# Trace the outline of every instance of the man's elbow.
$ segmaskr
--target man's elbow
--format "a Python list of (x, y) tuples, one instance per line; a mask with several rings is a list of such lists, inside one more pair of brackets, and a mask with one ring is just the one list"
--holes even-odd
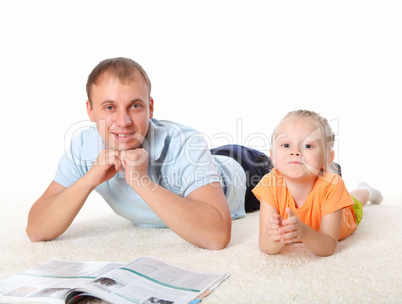
[(40, 242), (45, 240), (38, 235), (30, 232), (28, 228), (26, 230), (26, 233), (28, 237), (31, 242)]
[(44, 240), (44, 239), (39, 236), (40, 235), (32, 232), (31, 232), (29, 228), (27, 226), (26, 233), (28, 237), (31, 242), (40, 242)]
[(231, 234), (230, 229), (229, 231), (220, 233), (221, 234), (216, 234), (215, 237), (210, 239), (200, 246), (200, 247), (211, 250), (221, 250), (227, 247), (230, 242), (231, 238)]
[(49, 241), (54, 239), (57, 237), (52, 237), (41, 231), (32, 229), (31, 227), (27, 226), (26, 231), (26, 233), (31, 242), (36, 242)]
[(207, 249), (214, 250), (221, 250), (226, 248), (230, 242), (230, 234), (229, 237), (221, 241), (217, 242), (216, 242), (210, 246), (211, 247)]

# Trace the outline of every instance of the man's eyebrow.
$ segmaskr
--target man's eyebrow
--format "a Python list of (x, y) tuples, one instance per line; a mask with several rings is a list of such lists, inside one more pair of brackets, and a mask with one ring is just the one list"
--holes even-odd
[(139, 102), (145, 103), (145, 101), (144, 100), (140, 98), (138, 98), (131, 100), (130, 103)]
[(106, 104), (114, 104), (115, 102), (115, 101), (107, 99), (108, 100), (104, 100), (104, 101), (100, 103), (100, 106), (102, 106)]
[[(113, 104), (117, 103), (113, 100), (108, 99), (104, 100), (104, 101), (100, 103), (100, 106), (102, 106), (106, 104)], [(140, 98), (137, 98), (132, 100), (128, 103), (140, 102), (145, 103), (145, 101)]]

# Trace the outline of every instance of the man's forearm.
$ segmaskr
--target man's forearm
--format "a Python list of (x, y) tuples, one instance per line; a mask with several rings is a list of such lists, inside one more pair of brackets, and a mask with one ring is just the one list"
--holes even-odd
[(61, 235), (71, 224), (75, 217), (81, 209), (87, 198), (93, 189), (88, 183), (84, 176), (71, 186), (66, 188), (53, 181), (42, 197), (38, 199), (32, 207), (29, 213), (26, 231), (30, 240), (35, 242), (40, 241), (46, 241), (54, 239)]
[[(231, 221), (230, 212), (225, 198), (219, 184), (219, 190), (216, 185), (210, 184), (195, 190), (192, 198), (185, 198), (178, 195), (149, 180), (142, 179), (142, 183), (132, 183), (132, 187), (161, 219), (166, 225), (181, 237), (187, 241), (199, 247), (211, 249), (221, 249), (227, 246), (230, 240), (231, 230)], [(212, 205), (207, 203), (208, 199), (213, 200), (219, 199), (226, 204), (225, 209), (220, 210)], [(196, 191), (205, 199), (199, 201)]]

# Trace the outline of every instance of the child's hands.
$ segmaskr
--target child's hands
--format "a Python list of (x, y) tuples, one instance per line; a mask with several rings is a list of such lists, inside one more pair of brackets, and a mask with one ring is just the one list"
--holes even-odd
[(281, 226), (278, 230), (279, 236), (279, 240), (283, 243), (291, 243), (301, 241), (304, 236), (306, 233), (305, 224), (299, 220), (299, 219), (293, 212), (290, 208), (286, 208), (286, 211), (288, 215), (288, 219), (282, 221)]
[(268, 237), (268, 241), (275, 242), (281, 241), (280, 240), (279, 228), (281, 228), (283, 219), (278, 213), (274, 213), (270, 219), (268, 221), (266, 227), (266, 234)]

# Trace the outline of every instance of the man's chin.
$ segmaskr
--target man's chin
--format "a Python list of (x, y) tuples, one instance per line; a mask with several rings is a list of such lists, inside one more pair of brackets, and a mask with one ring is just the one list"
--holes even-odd
[(130, 144), (126, 143), (124, 144), (113, 145), (115, 146), (111, 149), (113, 149), (117, 151), (123, 151), (134, 150), (138, 148), (142, 147), (141, 143), (135, 143), (137, 144), (132, 143)]

